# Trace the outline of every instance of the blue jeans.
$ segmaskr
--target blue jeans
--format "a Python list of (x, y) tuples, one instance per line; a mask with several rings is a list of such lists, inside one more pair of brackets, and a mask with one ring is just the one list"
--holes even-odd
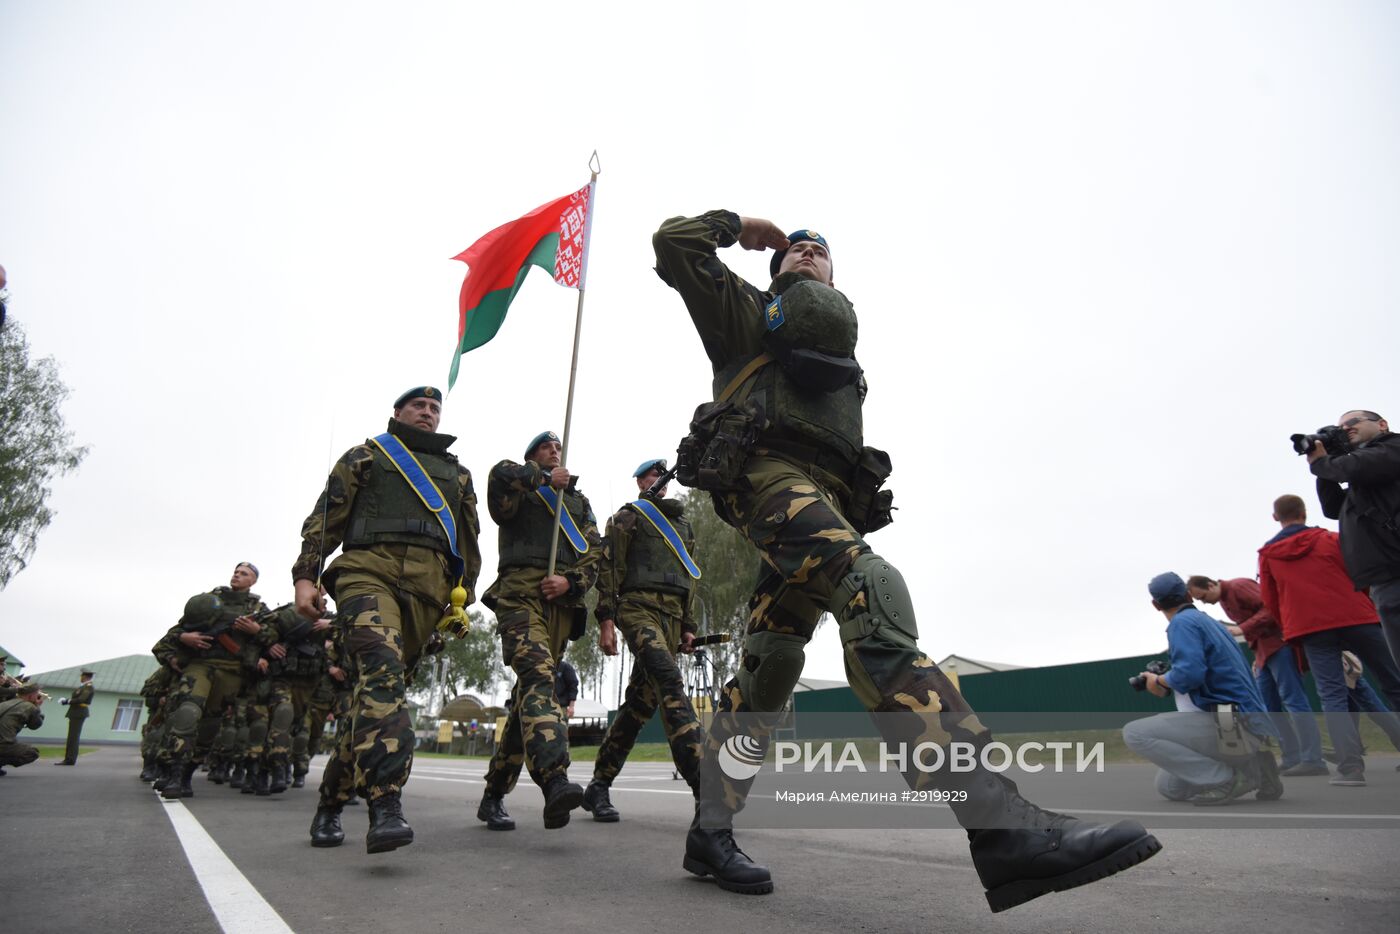
[[(1300, 639), (1312, 670), (1322, 703), (1329, 734), (1339, 758), (1338, 769), (1345, 773), (1364, 773), (1360, 738), (1348, 707), (1348, 691), (1342, 667), (1341, 652), (1348, 649), (1356, 654), (1370, 674), (1380, 686), (1392, 709), (1400, 709), (1400, 675), (1378, 624), (1363, 624), (1307, 634)], [(1400, 734), (1400, 719), (1392, 712), (1371, 715), (1380, 722), (1391, 737)]]
[(1255, 677), (1267, 710), (1282, 713), (1272, 718), (1279, 730), (1282, 750), (1281, 768), (1286, 769), (1300, 763), (1326, 767), (1321, 755), (1321, 736), (1313, 716), (1313, 711), (1305, 690), (1302, 676), (1298, 670), (1293, 650), (1285, 645), (1269, 657)]
[(1390, 710), (1377, 694), (1364, 676), (1350, 692), (1350, 698), (1353, 711), (1353, 721), (1359, 726), (1361, 712), (1367, 713), (1387, 735), (1393, 745), (1400, 752), (1400, 718), (1385, 715)]
[[(1394, 663), (1400, 668), (1400, 578), (1369, 587), (1369, 595), (1377, 610), (1381, 625)], [(1392, 699), (1391, 709), (1400, 709)]]

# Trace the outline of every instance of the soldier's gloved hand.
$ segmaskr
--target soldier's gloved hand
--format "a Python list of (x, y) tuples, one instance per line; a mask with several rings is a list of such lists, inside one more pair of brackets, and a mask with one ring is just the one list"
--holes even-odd
[(550, 485), (557, 490), (563, 490), (567, 487), (571, 479), (571, 474), (565, 467), (560, 466), (552, 469), (550, 473)]
[(741, 229), (738, 240), (740, 246), (747, 250), (762, 250), (766, 249), (783, 250), (788, 248), (790, 244), (782, 230), (769, 220), (749, 217), (740, 217)]
[(614, 620), (609, 619), (600, 621), (598, 643), (601, 650), (606, 656), (616, 656), (619, 652)]
[(295, 604), (299, 613), (305, 617), (314, 619), (321, 616), (325, 611), (324, 598), (315, 582), (299, 578), (295, 583)]

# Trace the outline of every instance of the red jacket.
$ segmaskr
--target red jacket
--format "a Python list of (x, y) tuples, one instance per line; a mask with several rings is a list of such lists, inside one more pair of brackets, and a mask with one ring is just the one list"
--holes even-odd
[(1282, 624), (1284, 637), (1291, 641), (1311, 633), (1337, 628), (1378, 622), (1378, 615), (1370, 599), (1363, 593), (1356, 591), (1344, 565), (1336, 533), (1320, 528), (1305, 528), (1300, 531), (1276, 537), (1259, 550), (1259, 569), (1261, 596), (1266, 607)]
[(1269, 657), (1283, 647), (1284, 641), (1279, 624), (1262, 601), (1260, 585), (1247, 577), (1219, 581), (1220, 589), (1219, 604), (1229, 619), (1240, 627), (1248, 645), (1255, 654), (1254, 662), (1256, 670), (1262, 667)]

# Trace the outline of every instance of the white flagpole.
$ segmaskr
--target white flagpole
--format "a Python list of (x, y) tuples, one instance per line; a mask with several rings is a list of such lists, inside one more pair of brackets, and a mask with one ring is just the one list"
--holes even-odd
[[(591, 230), (595, 208), (596, 183), (600, 170), (600, 163), (595, 149), (589, 161), (590, 177), (587, 212), (585, 218), (584, 242), (580, 273), (570, 375), (561, 448), (561, 466), (567, 465), (571, 426), (572, 409), (575, 389), (589, 253), (591, 242)], [(555, 575), (557, 548), (565, 507), (563, 494), (561, 490), (557, 497), (555, 520), (550, 543), (547, 577)]]

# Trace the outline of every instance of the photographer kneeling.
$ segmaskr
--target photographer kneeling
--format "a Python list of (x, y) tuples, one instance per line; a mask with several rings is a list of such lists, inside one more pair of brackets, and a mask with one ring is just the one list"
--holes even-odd
[(1170, 669), (1165, 673), (1142, 672), (1144, 687), (1159, 698), (1175, 693), (1178, 710), (1130, 722), (1122, 730), (1128, 749), (1158, 765), (1157, 790), (1166, 798), (1203, 806), (1222, 805), (1254, 790), (1260, 800), (1276, 800), (1283, 792), (1272, 752), (1263, 746), (1267, 737), (1278, 737), (1249, 669), (1238, 647), (1220, 624), (1195, 608), (1183, 579), (1169, 571), (1154, 578), (1149, 585), (1153, 606), (1166, 616)]

